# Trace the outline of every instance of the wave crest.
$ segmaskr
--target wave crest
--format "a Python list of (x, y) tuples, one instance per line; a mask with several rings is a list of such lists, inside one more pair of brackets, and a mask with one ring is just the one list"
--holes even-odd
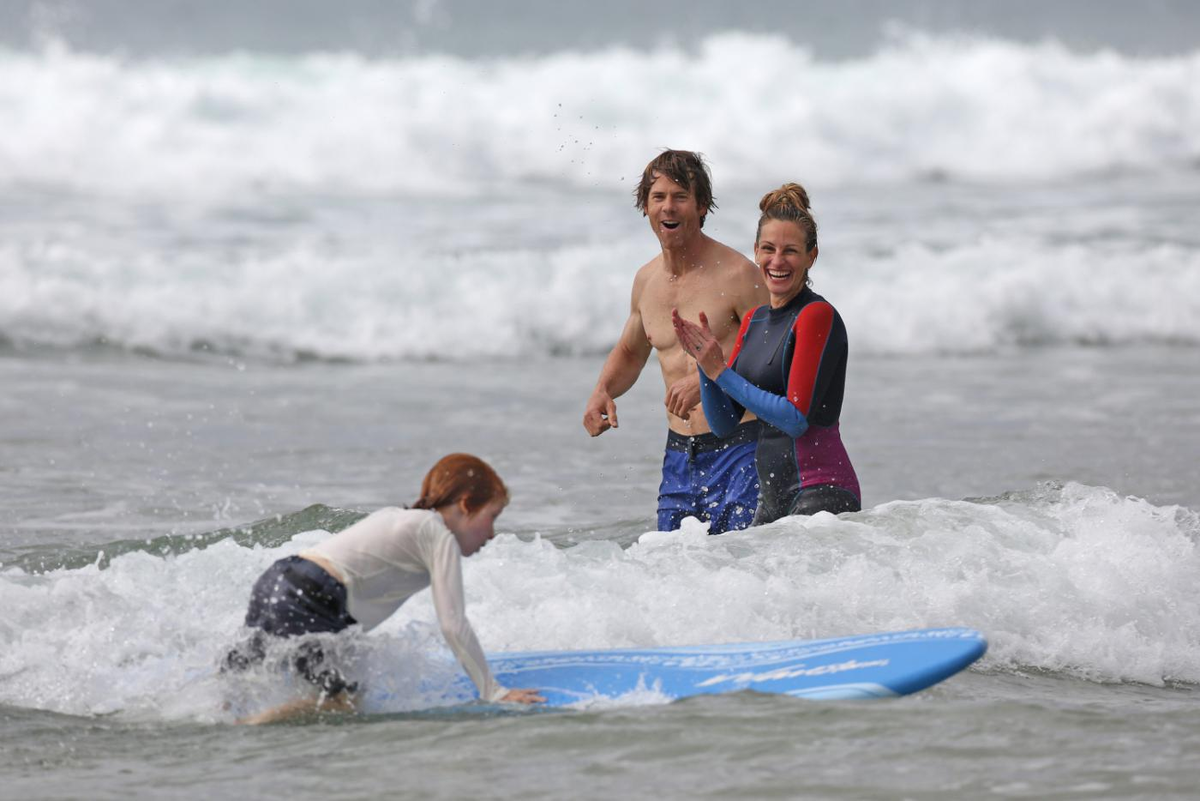
[(874, 182), (947, 176), (1003, 182), (1125, 170), (1171, 170), (1200, 160), (1200, 54), (1140, 59), (1111, 52), (1075, 53), (1056, 43), (1024, 44), (996, 39), (908, 32), (866, 58), (823, 62), (784, 37), (733, 33), (709, 36), (691, 50), (667, 46), (644, 52), (625, 48), (474, 60), (434, 55), (370, 59), (350, 53), (278, 57), (251, 55), (133, 61), (51, 47), (33, 54), (0, 51), (0, 105), (7, 109), (0, 139), (0, 185), (51, 185), (107, 194), (228, 196), (279, 188), (352, 193), (431, 193), (476, 196), (516, 182), (611, 188), (634, 176), (654, 144), (699, 149), (711, 157), (721, 185), (757, 186), (777, 180), (781, 163), (817, 182)]

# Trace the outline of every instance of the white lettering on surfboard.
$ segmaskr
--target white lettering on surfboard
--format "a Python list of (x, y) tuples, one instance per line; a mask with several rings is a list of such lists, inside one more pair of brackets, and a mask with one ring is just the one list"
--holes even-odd
[(697, 684), (696, 687), (705, 687), (727, 682), (742, 684), (758, 682), (775, 681), (804, 676), (817, 676), (872, 667), (883, 667), (888, 665), (891, 660), (883, 659), (861, 662), (851, 659), (845, 662), (823, 665), (811, 668), (800, 667), (794, 668), (785, 668), (758, 673), (750, 672), (717, 675)]

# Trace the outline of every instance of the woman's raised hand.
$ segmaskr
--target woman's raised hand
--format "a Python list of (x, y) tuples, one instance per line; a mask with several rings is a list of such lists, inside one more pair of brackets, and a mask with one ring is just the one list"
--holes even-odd
[(715, 380), (726, 367), (724, 356), (719, 342), (711, 330), (704, 312), (699, 313), (699, 324), (683, 319), (679, 314), (677, 309), (672, 309), (672, 323), (682, 348), (697, 361), (698, 365), (710, 379)]

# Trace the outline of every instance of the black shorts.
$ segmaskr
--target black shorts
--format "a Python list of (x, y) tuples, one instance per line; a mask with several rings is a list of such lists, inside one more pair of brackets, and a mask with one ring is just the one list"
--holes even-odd
[[(256, 630), (251, 638), (228, 653), (221, 670), (243, 670), (265, 659), (268, 637), (287, 638), (311, 634), (339, 632), (357, 623), (347, 610), (347, 595), (345, 586), (314, 562), (292, 555), (277, 561), (266, 570), (253, 586), (244, 625)], [(304, 678), (329, 694), (357, 690), (357, 684), (346, 681), (337, 668), (328, 663), (325, 653), (317, 642), (310, 640), (298, 644), (292, 659), (293, 665)]]

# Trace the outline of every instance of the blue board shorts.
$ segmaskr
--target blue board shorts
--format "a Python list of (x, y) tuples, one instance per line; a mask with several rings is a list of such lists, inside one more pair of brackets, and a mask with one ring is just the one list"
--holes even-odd
[(689, 437), (670, 430), (667, 440), (658, 499), (657, 524), (659, 531), (672, 531), (678, 529), (683, 518), (691, 516), (710, 523), (709, 534), (718, 534), (748, 527), (751, 523), (758, 499), (758, 480), (754, 458), (761, 424), (754, 420), (740, 424), (729, 437), (721, 438), (709, 433)]

